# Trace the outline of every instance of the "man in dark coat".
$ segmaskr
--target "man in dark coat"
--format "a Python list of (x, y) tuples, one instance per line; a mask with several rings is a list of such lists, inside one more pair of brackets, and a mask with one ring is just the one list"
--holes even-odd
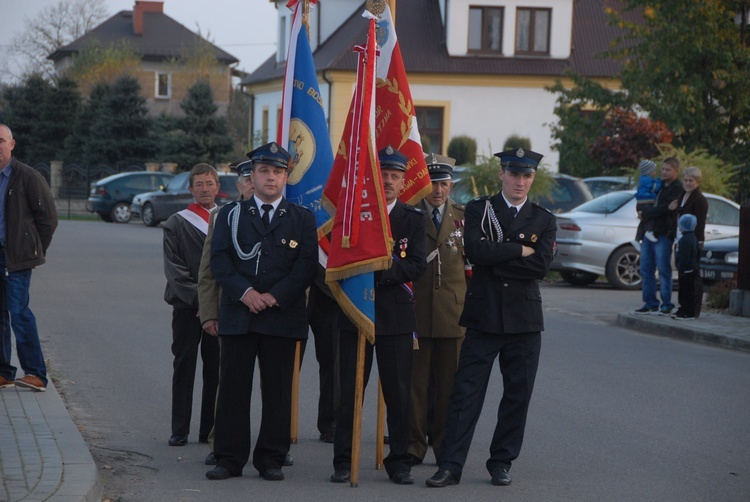
[(202, 364), (202, 395), (199, 431), (199, 442), (206, 443), (213, 424), (219, 365), (219, 348), (216, 336), (203, 331), (199, 317), (198, 284), (201, 255), (208, 230), (210, 214), (217, 209), (215, 199), (220, 187), (218, 173), (210, 164), (201, 163), (192, 168), (189, 178), (189, 189), (195, 200), (185, 209), (174, 214), (165, 222), (163, 241), (164, 269), (167, 282), (164, 295), (165, 301), (173, 307), (172, 322), (172, 345), (173, 361), (171, 435), (168, 444), (173, 447), (187, 444), (190, 427), (197, 356), (200, 348)]
[(282, 195), (288, 174), (290, 154), (276, 143), (269, 143), (247, 154), (254, 165), (251, 176), (256, 191), (252, 199), (223, 207), (216, 221), (212, 239), (211, 270), (222, 289), (219, 318), (220, 356), (220, 380), (216, 411), (214, 452), (218, 465), (205, 475), (210, 479), (224, 479), (241, 475), (250, 453), (250, 407), (255, 359), (259, 363), (263, 409), (259, 433), (253, 453), (253, 465), (265, 480), (284, 480), (282, 466), (290, 447), (291, 398), (295, 348), (297, 340), (307, 339), (306, 304), (305, 291), (315, 279), (318, 256), (317, 232), (314, 215), (307, 209), (287, 201)]
[[(425, 216), (423, 212), (398, 200), (398, 196), (403, 187), (407, 161), (406, 157), (390, 146), (379, 152), (380, 163), (393, 240), (393, 263), (390, 269), (375, 273), (375, 328), (378, 369), (387, 410), (390, 453), (384, 460), (384, 466), (390, 479), (397, 484), (414, 484), (410, 473), (411, 465), (407, 452), (409, 441), (409, 400), (414, 340), (413, 336), (416, 326), (413, 295), (410, 283), (420, 277), (425, 267)], [(334, 444), (334, 472), (330, 481), (342, 483), (350, 480), (358, 332), (351, 322), (343, 313), (340, 317), (340, 376), (341, 392)], [(367, 343), (364, 375), (366, 387), (372, 364), (373, 346)]]
[(430, 487), (441, 487), (458, 484), (482, 407), (493, 363), (498, 358), (503, 380), (503, 395), (498, 408), (498, 420), (490, 447), (490, 456), (486, 464), (494, 485), (509, 485), (511, 480), (508, 474), (513, 460), (519, 455), (523, 439), (527, 413), (537, 371), (543, 326), (542, 303), (538, 283), (546, 274), (552, 261), (556, 234), (555, 216), (542, 207), (529, 201), (527, 195), (532, 184), (541, 155), (520, 148), (495, 154), (501, 158), (503, 190), (494, 196), (475, 199), (467, 205), (465, 213), (465, 248), (473, 270), (460, 323), (467, 328), (450, 402), (448, 422), (438, 471), (425, 483)]
[[(15, 144), (10, 127), (0, 123), (0, 264), (1, 280), (0, 329), (0, 388), (15, 386), (39, 392), (45, 391), (48, 382), (46, 366), (38, 334), (36, 319), (29, 306), (30, 281), (33, 269), (45, 263), (47, 251), (58, 223), (58, 219), (53, 197), (47, 182), (35, 169), (18, 161), (12, 154)], [(17, 356), (24, 374), (23, 378), (15, 379), (17, 368), (11, 364), (11, 327), (15, 336)]]

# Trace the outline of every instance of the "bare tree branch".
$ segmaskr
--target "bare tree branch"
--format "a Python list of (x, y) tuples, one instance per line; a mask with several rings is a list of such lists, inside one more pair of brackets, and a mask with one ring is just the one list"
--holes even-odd
[(60, 0), (56, 4), (43, 8), (35, 17), (25, 19), (25, 31), (16, 35), (12, 41), (9, 53), (15, 64), (15, 71), (10, 72), (11, 78), (19, 79), (26, 75), (35, 73), (40, 74), (47, 78), (52, 78), (54, 74), (54, 65), (47, 57), (61, 47), (70, 43), (83, 35), (96, 26), (109, 15), (103, 0)]

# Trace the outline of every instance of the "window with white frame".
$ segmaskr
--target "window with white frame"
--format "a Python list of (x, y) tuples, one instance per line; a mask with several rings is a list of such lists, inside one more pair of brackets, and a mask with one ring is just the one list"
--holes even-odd
[(504, 13), (503, 8), (494, 7), (470, 6), (469, 11), (469, 36), (468, 51), (476, 53), (501, 53), (502, 49), (503, 15)]
[(157, 72), (155, 80), (155, 98), (167, 99), (171, 97), (171, 73), (167, 73)]
[(541, 55), (549, 55), (550, 51), (550, 37), (551, 9), (527, 8), (517, 8), (516, 33), (516, 54)]

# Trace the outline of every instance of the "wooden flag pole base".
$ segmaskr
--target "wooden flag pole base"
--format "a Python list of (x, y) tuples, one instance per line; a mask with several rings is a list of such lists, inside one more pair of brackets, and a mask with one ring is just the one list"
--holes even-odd
[(356, 372), (354, 404), (354, 416), (353, 423), (350, 487), (358, 487), (361, 441), (362, 411), (363, 404), (364, 382), (365, 349), (366, 339), (364, 333), (360, 331), (358, 335), (358, 342)]
[(376, 470), (382, 470), (384, 466), (384, 447), (385, 425), (385, 405), (382, 387), (382, 382), (378, 378), (378, 400), (377, 409), (376, 432)]

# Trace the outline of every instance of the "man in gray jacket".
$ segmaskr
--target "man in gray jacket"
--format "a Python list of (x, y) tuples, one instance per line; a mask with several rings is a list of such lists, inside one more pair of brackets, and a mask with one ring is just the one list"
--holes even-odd
[[(35, 170), (12, 157), (15, 142), (9, 127), (0, 123), (0, 272), (2, 276), (1, 307), (2, 322), (0, 328), (0, 389), (14, 385), (38, 391), (46, 390), (47, 381), (46, 367), (39, 339), (35, 317), (29, 307), (29, 289), (32, 269), (46, 262), (45, 256), (58, 222), (53, 198), (46, 180)], [(17, 355), (25, 376), (15, 381), (16, 368), (11, 365), (11, 326), (16, 338)]]
[(199, 347), (203, 364), (203, 385), (198, 441), (206, 444), (214, 421), (214, 407), (218, 382), (219, 360), (219, 345), (215, 334), (211, 335), (203, 331), (199, 315), (198, 284), (201, 257), (209, 225), (210, 214), (216, 209), (215, 198), (220, 188), (217, 171), (209, 164), (198, 164), (192, 168), (189, 178), (189, 188), (195, 200), (185, 209), (171, 216), (164, 224), (164, 268), (167, 281), (164, 300), (173, 307), (172, 326), (172, 352), (174, 356), (172, 388), (172, 434), (168, 442), (169, 446), (183, 446), (187, 443), (190, 427), (193, 389)]

